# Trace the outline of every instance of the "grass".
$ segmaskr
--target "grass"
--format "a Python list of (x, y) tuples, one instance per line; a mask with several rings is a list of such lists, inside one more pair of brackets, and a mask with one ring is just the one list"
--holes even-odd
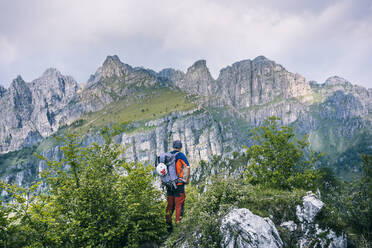
[(101, 110), (96, 112), (83, 115), (81, 119), (76, 121), (80, 125), (71, 125), (69, 131), (75, 131), (81, 134), (87, 133), (91, 131), (96, 131), (105, 125), (114, 124), (122, 125), (131, 122), (143, 122), (161, 118), (172, 112), (181, 111), (186, 111), (197, 106), (191, 101), (187, 99), (184, 93), (177, 91), (173, 91), (169, 89), (163, 88), (161, 89), (146, 89), (137, 93), (134, 95), (117, 101), (106, 106)]

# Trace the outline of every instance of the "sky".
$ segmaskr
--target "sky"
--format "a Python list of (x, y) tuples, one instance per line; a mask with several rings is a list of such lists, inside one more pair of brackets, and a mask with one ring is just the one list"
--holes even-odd
[(17, 75), (21, 75), (27, 83), (38, 77), (48, 68), (53, 67), (65, 74), (73, 76), (79, 83), (85, 83), (103, 62), (108, 55), (118, 55), (122, 62), (135, 66), (140, 66), (158, 71), (164, 68), (173, 68), (185, 71), (197, 60), (205, 59), (213, 77), (217, 78), (221, 69), (235, 62), (256, 57), (262, 55), (284, 66), (288, 71), (301, 74), (307, 79), (323, 83), (328, 77), (336, 75), (344, 78), (357, 85), (372, 88), (372, 0), (366, 0), (190, 0), (185, 1), (175, 0), (31, 0), (0, 0), (0, 84), (7, 87)]

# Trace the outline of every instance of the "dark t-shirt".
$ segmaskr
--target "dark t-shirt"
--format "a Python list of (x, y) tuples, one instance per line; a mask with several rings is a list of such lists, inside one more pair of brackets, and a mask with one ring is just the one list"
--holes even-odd
[(177, 189), (172, 189), (174, 190), (167, 189), (167, 194), (168, 196), (172, 196), (179, 197), (181, 193), (184, 193), (185, 191), (185, 189), (184, 184), (180, 184), (182, 185), (177, 185)]

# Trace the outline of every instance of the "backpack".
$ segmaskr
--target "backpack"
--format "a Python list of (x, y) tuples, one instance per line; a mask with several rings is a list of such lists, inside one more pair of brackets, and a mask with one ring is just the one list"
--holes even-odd
[(168, 188), (166, 189), (173, 190), (177, 189), (177, 184), (178, 182), (182, 182), (182, 180), (180, 180), (180, 175), (182, 171), (182, 169), (179, 174), (177, 174), (176, 165), (176, 157), (179, 152), (177, 152), (173, 154), (169, 152), (168, 153), (164, 153), (160, 154), (161, 155), (157, 157), (157, 164), (159, 163), (163, 163), (166, 165), (167, 169), (167, 173), (163, 176), (161, 176), (162, 184)]

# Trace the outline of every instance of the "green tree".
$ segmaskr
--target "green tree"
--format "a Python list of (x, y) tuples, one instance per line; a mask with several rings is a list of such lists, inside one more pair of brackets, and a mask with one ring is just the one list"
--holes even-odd
[(340, 231), (346, 231), (349, 239), (348, 243), (352, 247), (372, 247), (372, 155), (363, 155), (361, 156), (363, 163), (361, 176), (352, 182), (338, 180), (334, 175), (333, 172), (327, 169), (320, 180), (321, 185), (320, 189), (322, 193), (322, 199), (326, 204), (318, 217), (319, 222), (325, 226), (332, 227), (332, 229)]
[(32, 215), (30, 213), (31, 206), (37, 197), (35, 194), (40, 183), (36, 183), (28, 188), (23, 188), (16, 185), (11, 185), (0, 181), (0, 188), (7, 191), (11, 195), (12, 201), (7, 203), (5, 202), (2, 203), (2, 209), (0, 210), (1, 216), (0, 247), (26, 247), (31, 239), (38, 242), (41, 240), (47, 241), (41, 237), (43, 232), (38, 231), (43, 229), (32, 219)]
[(349, 221), (352, 226), (356, 229), (357, 232), (364, 236), (362, 237), (367, 240), (372, 244), (372, 155), (365, 155), (361, 155), (363, 164), (362, 165), (362, 174), (360, 180), (354, 183), (353, 192), (348, 193), (348, 200), (347, 204)]
[[(34, 186), (32, 197), (23, 197), (24, 193), (12, 193), (13, 198), (20, 198), (19, 204), (10, 209), (17, 215), (20, 231), (27, 234), (27, 243), (29, 247), (137, 247), (145, 243), (160, 243), (161, 239), (166, 234), (164, 204), (161, 198), (161, 192), (154, 187), (154, 179), (151, 169), (141, 164), (135, 163), (128, 163), (120, 157), (122, 150), (120, 146), (111, 142), (112, 135), (116, 133), (106, 128), (101, 132), (105, 142), (102, 146), (94, 142), (90, 147), (81, 147), (81, 138), (69, 133), (63, 140), (64, 144), (61, 148), (65, 157), (60, 161), (47, 161), (48, 168), (42, 172), (43, 184), (47, 191), (40, 194), (34, 190), (39, 187)], [(21, 212), (15, 210), (20, 208), (25, 210)], [(18, 247), (26, 247), (26, 245), (18, 245)], [(40, 156), (39, 158), (47, 160)]]
[(256, 184), (260, 184), (265, 186), (283, 189), (289, 189), (298, 188), (311, 189), (315, 188), (316, 180), (319, 176), (318, 172), (314, 170), (314, 166), (320, 155), (316, 156), (309, 147), (308, 136), (306, 136), (302, 139), (296, 139), (293, 128), (288, 126), (279, 126), (277, 122), (278, 118), (274, 117), (270, 117), (269, 119), (265, 120), (262, 126), (252, 129), (253, 139), (254, 143), (251, 147), (247, 148), (247, 154), (250, 159), (245, 174), (246, 179), (249, 183)]

